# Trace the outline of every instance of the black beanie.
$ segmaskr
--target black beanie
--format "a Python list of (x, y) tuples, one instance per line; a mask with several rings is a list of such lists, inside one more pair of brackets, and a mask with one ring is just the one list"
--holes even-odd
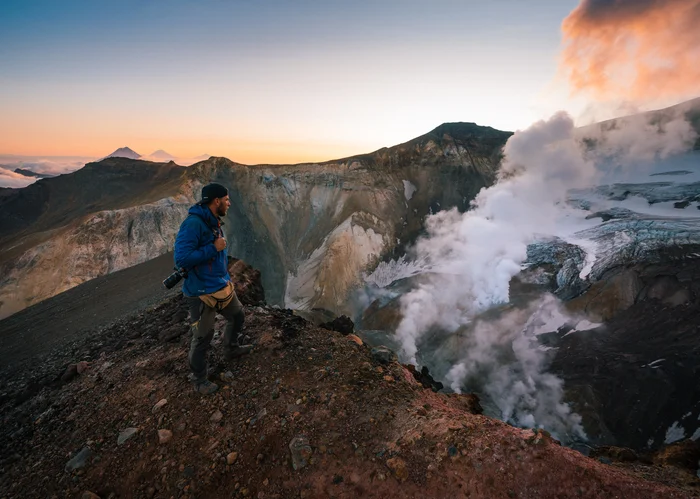
[(212, 183), (207, 185), (202, 188), (201, 196), (201, 200), (198, 204), (204, 205), (209, 203), (213, 200), (217, 198), (221, 198), (227, 196), (228, 192), (227, 188), (220, 184)]

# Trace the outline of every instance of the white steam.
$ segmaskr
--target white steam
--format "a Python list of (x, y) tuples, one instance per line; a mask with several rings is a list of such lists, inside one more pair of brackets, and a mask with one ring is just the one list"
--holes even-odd
[(598, 160), (612, 157), (623, 164), (668, 157), (691, 148), (698, 134), (685, 116), (686, 109), (682, 106), (654, 115), (640, 114), (617, 119), (585, 127), (578, 130), (577, 135), (595, 144), (593, 153)]
[[(475, 320), (477, 315), (494, 306), (508, 302), (510, 281), (522, 268), (528, 244), (543, 236), (557, 234), (557, 222), (567, 209), (565, 201), (569, 190), (592, 187), (599, 176), (595, 161), (613, 157), (621, 163), (667, 155), (686, 149), (694, 137), (693, 129), (682, 119), (669, 119), (662, 125), (642, 121), (622, 122), (602, 133), (595, 130), (575, 130), (572, 119), (562, 112), (512, 136), (504, 148), (505, 157), (496, 184), (481, 191), (472, 204), (472, 210), (461, 214), (455, 209), (429, 216), (426, 220), (426, 236), (418, 241), (414, 249), (416, 265), (408, 274), (418, 273), (421, 267), (430, 270), (418, 280), (415, 288), (401, 297), (402, 320), (396, 331), (403, 359), (416, 364), (420, 346), (430, 344), (430, 335), (437, 331), (452, 335), (452, 350), (447, 357), (456, 358), (445, 378), (454, 390), (476, 386), (497, 406), (504, 420), (526, 427), (541, 426), (560, 436), (585, 438), (579, 417), (563, 401), (563, 381), (546, 371), (549, 356), (536, 340), (532, 321), (561, 312), (554, 298), (546, 297), (537, 310), (527, 309), (508, 312), (495, 321)], [(594, 136), (599, 149), (585, 151), (591, 144), (580, 139)], [(386, 267), (382, 273), (385, 280), (398, 269)], [(592, 251), (589, 266), (593, 263), (596, 254)]]
[(526, 257), (527, 245), (539, 234), (552, 232), (559, 210), (557, 204), (565, 200), (567, 189), (588, 187), (593, 182), (596, 172), (594, 164), (584, 159), (574, 135), (573, 121), (567, 114), (559, 113), (547, 121), (541, 121), (510, 138), (505, 147), (505, 158), (496, 185), (481, 191), (474, 201), (472, 210), (462, 214), (455, 209), (435, 214), (426, 219), (427, 237), (420, 239), (415, 246), (417, 260), (431, 262), (438, 270), (416, 288), (401, 298), (403, 318), (397, 330), (404, 356), (412, 362), (416, 362), (417, 340), (434, 325), (450, 332), (471, 321), (476, 314), (496, 304), (508, 302), (510, 279), (519, 272)]
[(547, 327), (553, 317), (561, 319), (552, 329), (555, 330), (566, 322), (566, 318), (560, 309), (556, 299), (550, 295), (545, 297), (539, 307), (522, 310), (512, 310), (504, 314), (496, 321), (477, 320), (460, 345), (462, 359), (452, 367), (446, 377), (452, 389), (459, 393), (464, 386), (477, 389), (496, 405), (502, 419), (522, 427), (544, 427), (559, 439), (568, 441), (574, 438), (585, 439), (586, 435), (581, 424), (581, 417), (573, 412), (569, 406), (563, 402), (563, 381), (546, 371), (549, 358), (544, 349), (538, 345), (535, 333), (543, 326)]

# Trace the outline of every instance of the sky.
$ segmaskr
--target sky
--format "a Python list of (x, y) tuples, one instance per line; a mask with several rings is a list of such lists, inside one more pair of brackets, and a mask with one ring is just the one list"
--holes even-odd
[(87, 1), (2, 0), (0, 14), (0, 154), (43, 156), (103, 156), (125, 145), (144, 155), (161, 148), (178, 158), (212, 154), (248, 164), (318, 161), (362, 153), (407, 141), (449, 121), (469, 121), (509, 130), (523, 128), (557, 108), (549, 85), (555, 75), (561, 22), (578, 2), (565, 0), (513, 1), (444, 1), (437, 4), (414, 0), (348, 1), (191, 0)]
[[(697, 46), (696, 24), (688, 9), (700, 10), (695, 0), (552, 0), (444, 0), (438, 3), (413, 0), (307, 1), (253, 0), (3, 0), (0, 4), (0, 155), (101, 157), (125, 145), (146, 156), (159, 148), (184, 159), (209, 154), (248, 164), (322, 161), (368, 152), (410, 140), (446, 122), (467, 121), (515, 132), (564, 108), (580, 121), (612, 117), (593, 113), (586, 98), (572, 94), (559, 65), (564, 41), (571, 48), (565, 55), (574, 86), (598, 85), (604, 98), (608, 60), (623, 68), (627, 52), (619, 46), (620, 32), (640, 35), (627, 46), (659, 47), (653, 27), (660, 11), (676, 16), (664, 20), (668, 50), (661, 58), (686, 50), (688, 69), (696, 66), (688, 49)], [(678, 31), (678, 19), (686, 19), (685, 46), (677, 46)], [(583, 78), (591, 68), (598, 69), (596, 80)], [(646, 80), (666, 81), (650, 71)]]

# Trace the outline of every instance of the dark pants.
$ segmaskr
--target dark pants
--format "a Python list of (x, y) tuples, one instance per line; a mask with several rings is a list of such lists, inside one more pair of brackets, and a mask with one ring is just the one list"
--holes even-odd
[[(206, 380), (207, 374), (207, 355), (214, 332), (215, 319), (217, 312), (214, 308), (208, 307), (197, 297), (186, 297), (189, 309), (192, 334), (189, 356), (189, 363), (196, 383)], [(227, 320), (223, 337), (224, 352), (227, 353), (238, 346), (238, 337), (242, 329), (245, 317), (242, 306), (235, 294), (233, 300), (223, 309), (219, 313)]]

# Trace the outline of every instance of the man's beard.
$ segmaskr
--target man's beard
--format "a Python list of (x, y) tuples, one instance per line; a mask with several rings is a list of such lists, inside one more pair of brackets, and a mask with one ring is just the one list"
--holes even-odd
[(222, 217), (226, 215), (227, 210), (225, 206), (219, 206), (217, 210), (217, 215), (220, 217)]

